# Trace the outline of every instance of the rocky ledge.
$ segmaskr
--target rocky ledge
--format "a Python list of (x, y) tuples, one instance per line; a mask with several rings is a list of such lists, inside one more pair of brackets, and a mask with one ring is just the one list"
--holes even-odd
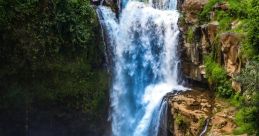
[[(208, 127), (206, 134), (212, 136), (220, 136), (224, 135), (231, 134), (236, 127), (233, 119), (236, 109), (224, 101), (214, 97), (214, 95), (212, 91), (201, 89), (197, 89), (189, 91), (183, 92), (171, 98), (169, 102), (171, 109), (170, 113), (171, 119), (170, 129), (171, 133), (175, 136), (199, 136), (204, 129), (206, 123)], [(209, 121), (208, 123), (205, 122)]]

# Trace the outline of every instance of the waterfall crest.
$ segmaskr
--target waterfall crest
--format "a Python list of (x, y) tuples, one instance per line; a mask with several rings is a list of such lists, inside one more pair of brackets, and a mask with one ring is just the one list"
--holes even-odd
[(178, 69), (179, 59), (177, 53), (177, 49), (179, 30), (177, 24), (179, 13), (175, 10), (177, 1), (175, 0), (171, 0), (157, 1), (151, 0), (147, 3), (132, 1), (128, 1), (121, 13), (118, 22), (114, 13), (108, 7), (100, 6), (96, 9), (102, 25), (109, 40), (108, 44), (112, 47), (114, 65), (113, 72), (113, 84), (110, 92), (111, 106), (111, 113), (110, 117), (112, 124), (112, 134), (115, 136), (158, 136), (160, 116), (164, 114), (162, 112), (167, 105), (166, 103), (162, 102), (163, 97), (168, 93), (174, 90), (186, 90), (178, 82)]

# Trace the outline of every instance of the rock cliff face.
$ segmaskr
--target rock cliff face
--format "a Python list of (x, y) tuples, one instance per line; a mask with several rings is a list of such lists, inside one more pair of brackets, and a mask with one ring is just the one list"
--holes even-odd
[(241, 64), (239, 57), (239, 46), (240, 40), (239, 36), (234, 33), (223, 33), (220, 38), (221, 45), (221, 49), (224, 59), (224, 65), (226, 70), (229, 75), (229, 76), (233, 76), (234, 73), (240, 72), (240, 68)]
[[(179, 23), (182, 34), (183, 39), (181, 47), (182, 49), (182, 68), (183, 74), (186, 78), (202, 82), (206, 82), (206, 71), (205, 73), (203, 58), (214, 50), (217, 50), (217, 63), (221, 64), (226, 70), (229, 76), (233, 77), (234, 74), (239, 73), (242, 63), (239, 58), (240, 54), (240, 48), (241, 36), (231, 32), (223, 33), (219, 30), (219, 22), (215, 18), (215, 12), (211, 11), (210, 22), (201, 25), (199, 20), (198, 15), (202, 10), (204, 6), (209, 0), (185, 0), (182, 5), (180, 9), (182, 10), (182, 16)], [(223, 3), (214, 5), (214, 9), (227, 10), (227, 5)], [(232, 82), (233, 89), (240, 92), (240, 86), (237, 82)], [(235, 28), (238, 24), (238, 20), (231, 23), (231, 28)]]
[(198, 23), (198, 13), (202, 10), (204, 5), (209, 1), (207, 0), (185, 0), (183, 3), (181, 8), (186, 18), (185, 19), (186, 22), (190, 24), (194, 24)]
[[(228, 77), (232, 82), (232, 89), (239, 92), (241, 88), (240, 84), (232, 80), (233, 76), (239, 72), (242, 64), (240, 57), (240, 44), (243, 37), (233, 32), (224, 32), (220, 31), (220, 24), (216, 19), (216, 14), (215, 10), (228, 10), (228, 7), (226, 3), (219, 3), (215, 4), (210, 14), (210, 21), (202, 25), (198, 15), (203, 9), (204, 5), (208, 3), (208, 0), (183, 0), (178, 3), (183, 4), (178, 8), (182, 11), (182, 16), (179, 20), (180, 29), (182, 33), (181, 49), (182, 53), (181, 55), (183, 76), (187, 79), (195, 82), (194, 86), (201, 86), (198, 84), (207, 84), (204, 57), (215, 51), (216, 62), (224, 68), (227, 73)], [(220, 136), (230, 134), (232, 134), (237, 125), (234, 122), (234, 116), (236, 112), (236, 108), (214, 96), (214, 91), (207, 88), (203, 89), (199, 88), (191, 91), (184, 92), (179, 95), (173, 97), (170, 101), (172, 119), (173, 119), (170, 130), (176, 136), (196, 136), (200, 135), (206, 124), (206, 121), (209, 121), (206, 135), (213, 136)], [(237, 20), (231, 23), (231, 28), (234, 29), (239, 24)]]

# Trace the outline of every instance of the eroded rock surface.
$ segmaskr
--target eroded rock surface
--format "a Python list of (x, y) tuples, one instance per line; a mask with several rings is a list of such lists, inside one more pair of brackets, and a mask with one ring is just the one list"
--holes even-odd
[[(185, 0), (182, 5), (183, 19), (180, 19), (180, 25), (182, 33), (182, 39), (181, 45), (182, 53), (181, 57), (182, 63), (182, 71), (185, 78), (205, 83), (206, 81), (206, 74), (204, 62), (204, 57), (212, 53), (216, 54), (216, 58), (215, 62), (224, 67), (226, 71), (232, 82), (232, 86), (233, 90), (238, 91), (242, 90), (240, 84), (236, 82), (232, 79), (234, 75), (239, 73), (242, 65), (241, 59), (239, 58), (240, 54), (240, 49), (242, 36), (236, 33), (232, 32), (228, 32), (222, 33), (220, 29), (219, 22), (216, 20), (215, 15), (216, 11), (220, 10), (225, 11), (229, 10), (228, 4), (226, 2), (216, 3), (210, 13), (210, 22), (204, 24), (200, 24), (198, 18), (198, 13), (200, 13), (204, 7), (208, 0)], [(240, 20), (235, 20), (231, 22), (231, 28), (233, 29), (237, 28), (240, 24)]]
[(213, 103), (212, 94), (207, 91), (191, 90), (193, 91), (190, 91), (184, 92), (179, 95), (175, 96), (171, 99), (169, 101), (171, 108), (171, 114), (173, 117), (174, 123), (171, 129), (172, 133), (176, 136), (187, 136), (185, 135), (195, 136), (199, 135), (204, 125), (206, 119), (209, 118), (212, 112), (213, 106), (212, 108)]
[(236, 124), (234, 122), (234, 116), (237, 110), (236, 108), (232, 106), (227, 102), (218, 98), (215, 98), (212, 91), (205, 90), (199, 89), (187, 91), (173, 97), (169, 101), (171, 109), (171, 118), (173, 123), (170, 128), (171, 132), (175, 136), (199, 136), (205, 126), (207, 118), (209, 120), (208, 127), (206, 134), (210, 136), (221, 136), (225, 135), (232, 134), (234, 129), (236, 128)]
[(233, 76), (233, 74), (240, 72), (241, 62), (240, 63), (238, 56), (239, 58), (240, 46), (240, 39), (238, 35), (234, 33), (225, 33), (221, 35), (221, 37), (220, 41), (222, 46), (221, 47), (222, 53), (223, 51), (224, 61), (224, 65), (226, 70), (229, 75), (229, 76)]
[(213, 110), (213, 114), (209, 125), (210, 127), (210, 131), (207, 132), (208, 136), (218, 136), (227, 135), (231, 135), (236, 127), (236, 125), (234, 122), (234, 117), (237, 110), (236, 108), (232, 106), (228, 103), (224, 102), (224, 100), (221, 100), (217, 98), (216, 100), (215, 98), (215, 104)]

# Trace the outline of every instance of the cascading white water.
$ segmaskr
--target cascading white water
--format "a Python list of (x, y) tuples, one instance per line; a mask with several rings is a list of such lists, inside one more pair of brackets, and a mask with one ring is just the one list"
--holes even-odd
[(114, 77), (113, 84), (110, 95), (111, 103), (111, 110), (112, 134), (115, 136), (156, 136), (158, 133), (159, 118), (161, 114), (161, 106), (165, 104), (161, 104), (163, 97), (169, 92), (180, 90), (185, 90), (185, 88), (178, 84), (178, 68), (179, 60), (177, 54), (177, 48), (179, 31), (177, 24), (179, 13), (175, 10), (177, 1), (175, 0), (168, 0), (160, 1), (150, 0), (149, 4), (135, 1), (128, 1), (120, 16), (119, 21), (117, 21), (114, 13), (108, 8), (100, 5), (97, 9), (102, 26), (104, 27), (109, 40), (109, 44), (113, 47), (114, 61)]

